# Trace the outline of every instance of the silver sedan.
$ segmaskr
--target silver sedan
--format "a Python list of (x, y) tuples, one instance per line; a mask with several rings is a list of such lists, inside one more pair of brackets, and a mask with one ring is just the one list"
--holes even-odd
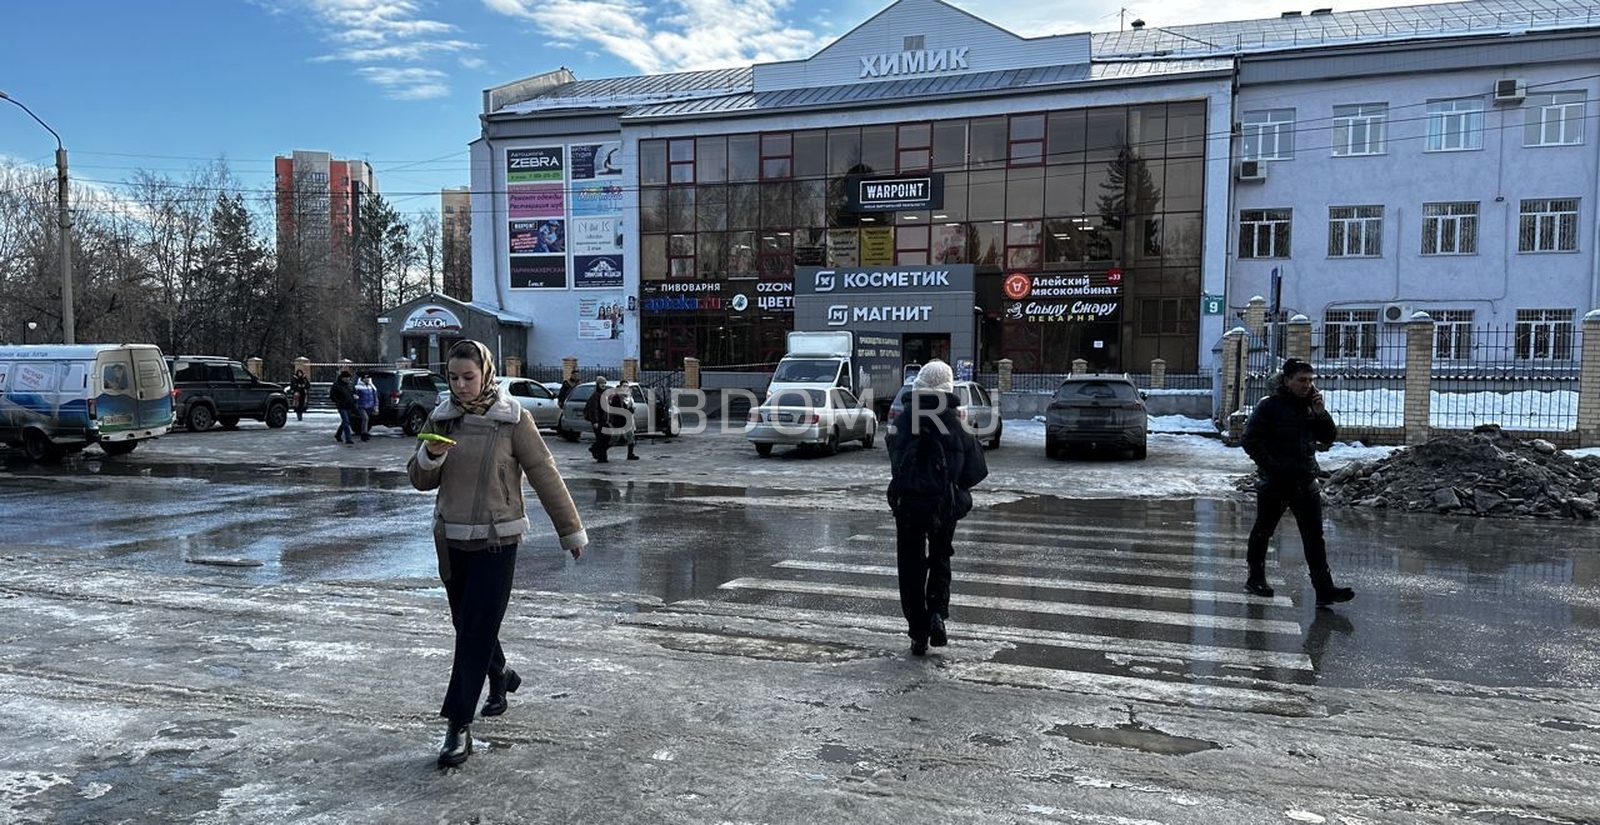
[(862, 407), (853, 394), (843, 388), (819, 389), (786, 389), (750, 411), (745, 429), (745, 437), (754, 444), (759, 456), (769, 456), (775, 445), (806, 447), (819, 447), (828, 454), (836, 454), (841, 442), (859, 440), (866, 449), (872, 448), (876, 437), (878, 422), (872, 409)]

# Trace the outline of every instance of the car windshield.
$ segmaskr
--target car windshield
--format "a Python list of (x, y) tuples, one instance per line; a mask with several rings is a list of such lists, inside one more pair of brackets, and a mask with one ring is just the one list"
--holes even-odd
[(837, 377), (840, 362), (836, 360), (794, 358), (781, 361), (771, 381), (779, 383), (833, 383)]
[(786, 390), (768, 399), (763, 406), (772, 407), (826, 407), (826, 392), (819, 389), (806, 389), (804, 390)]
[(1055, 399), (1059, 401), (1132, 401), (1138, 399), (1137, 390), (1131, 384), (1115, 381), (1076, 381), (1064, 383), (1055, 394)]

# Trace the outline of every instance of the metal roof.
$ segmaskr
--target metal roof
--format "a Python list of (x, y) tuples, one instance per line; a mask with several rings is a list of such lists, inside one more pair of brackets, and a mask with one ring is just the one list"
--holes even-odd
[(574, 108), (619, 108), (659, 102), (725, 95), (753, 89), (753, 68), (747, 67), (582, 80), (562, 84), (534, 97), (502, 108), (499, 112), (518, 113)]
[(1165, 55), (1216, 55), (1290, 48), (1418, 38), (1522, 32), (1533, 29), (1570, 28), (1600, 25), (1600, 4), (1593, 0), (1469, 0), (1465, 1), (1341, 12), (1317, 8), (1306, 14), (1265, 19), (1133, 29), (1093, 35), (1093, 54), (1095, 58)]

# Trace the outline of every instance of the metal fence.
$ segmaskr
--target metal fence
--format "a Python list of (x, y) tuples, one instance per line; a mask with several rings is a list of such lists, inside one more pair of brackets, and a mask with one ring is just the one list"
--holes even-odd
[[(1011, 390), (1017, 392), (1055, 392), (1071, 373), (1012, 373)], [(1164, 376), (1162, 384), (1163, 389), (1202, 390), (1211, 391), (1215, 380), (1211, 374), (1177, 374), (1169, 373)], [(1127, 373), (1128, 377), (1141, 389), (1153, 389), (1153, 379), (1149, 373)], [(979, 373), (978, 380), (986, 387), (998, 387), (998, 374), (993, 372)]]

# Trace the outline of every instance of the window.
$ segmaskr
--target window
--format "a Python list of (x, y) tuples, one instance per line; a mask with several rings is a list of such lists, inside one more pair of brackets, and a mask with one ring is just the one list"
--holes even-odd
[(1424, 203), (1423, 211), (1422, 255), (1464, 255), (1477, 254), (1478, 214), (1480, 205), (1476, 202), (1445, 202), (1441, 203)]
[(1352, 310), (1331, 310), (1326, 313), (1324, 325), (1324, 347), (1325, 357), (1331, 359), (1376, 359), (1378, 351), (1378, 311), (1374, 309), (1356, 309)]
[(1427, 108), (1427, 137), (1425, 150), (1430, 152), (1476, 150), (1482, 149), (1483, 102), (1481, 98), (1465, 98), (1461, 99), (1429, 101)]
[(1520, 360), (1568, 360), (1572, 359), (1573, 310), (1537, 309), (1518, 309), (1516, 316), (1516, 358)]
[(1552, 146), (1581, 144), (1585, 105), (1585, 93), (1581, 91), (1530, 94), (1524, 103), (1525, 119), (1524, 146)]
[(903, 124), (898, 127), (897, 144), (897, 169), (902, 173), (928, 170), (931, 166), (932, 126), (926, 122), (916, 124)]
[(768, 133), (761, 136), (760, 141), (761, 163), (761, 179), (766, 180), (784, 180), (792, 177), (792, 137), (790, 133)]
[(1386, 127), (1388, 108), (1386, 103), (1335, 106), (1333, 110), (1334, 118), (1333, 155), (1339, 157), (1383, 154), (1385, 150)]
[(1240, 215), (1239, 242), (1239, 257), (1243, 259), (1266, 258), (1289, 258), (1291, 209), (1269, 209), (1264, 210), (1241, 210)]
[(1533, 200), (1522, 200), (1519, 227), (1519, 252), (1577, 251), (1578, 199), (1537, 199)]
[(1473, 310), (1428, 309), (1424, 311), (1435, 320), (1434, 355), (1435, 360), (1466, 361), (1471, 359), (1472, 327)]
[(1045, 115), (1020, 115), (1011, 117), (1008, 147), (1009, 162), (1012, 166), (1041, 164), (1044, 159)]
[(1381, 257), (1381, 243), (1383, 216), (1383, 206), (1339, 206), (1329, 208), (1328, 257)]
[(693, 183), (695, 179), (695, 140), (691, 138), (669, 140), (668, 146), (669, 174), (668, 179), (670, 183)]
[(1285, 160), (1293, 158), (1294, 150), (1295, 109), (1275, 109), (1245, 112), (1241, 121), (1242, 137), (1241, 157), (1246, 160)]

